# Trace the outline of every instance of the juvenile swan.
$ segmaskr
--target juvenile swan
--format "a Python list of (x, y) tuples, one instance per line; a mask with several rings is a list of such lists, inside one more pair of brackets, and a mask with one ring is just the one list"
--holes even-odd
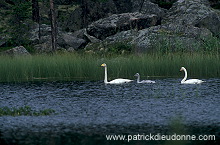
[(183, 67), (181, 67), (180, 71), (184, 71), (185, 73), (185, 75), (181, 82), (181, 84), (199, 84), (204, 82), (204, 81), (197, 79), (192, 79), (186, 80), (187, 78), (187, 70)]
[(133, 75), (137, 77), (137, 83), (155, 83), (155, 81), (148, 80), (144, 80), (140, 81), (140, 74), (139, 73), (135, 73), (137, 74)]
[(115, 79), (109, 82), (107, 80), (107, 66), (104, 62), (101, 66), (105, 68), (105, 72), (104, 83), (107, 84), (120, 84), (127, 83), (133, 81), (133, 80), (118, 78), (120, 79)]

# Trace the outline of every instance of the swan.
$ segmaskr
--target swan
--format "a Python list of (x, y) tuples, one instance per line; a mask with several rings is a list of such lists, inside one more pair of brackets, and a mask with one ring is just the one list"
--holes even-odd
[(184, 71), (185, 73), (185, 75), (181, 82), (181, 84), (199, 84), (204, 82), (204, 81), (197, 79), (192, 79), (186, 80), (187, 78), (187, 72), (186, 68), (182, 67), (181, 67), (180, 71)]
[(148, 80), (144, 80), (140, 81), (140, 74), (139, 73), (135, 73), (137, 74), (133, 75), (137, 77), (137, 83), (155, 83), (155, 81)]
[(101, 66), (105, 68), (105, 72), (104, 83), (107, 84), (120, 84), (127, 83), (133, 81), (133, 80), (118, 78), (120, 79), (115, 79), (109, 82), (107, 80), (107, 66), (104, 62)]

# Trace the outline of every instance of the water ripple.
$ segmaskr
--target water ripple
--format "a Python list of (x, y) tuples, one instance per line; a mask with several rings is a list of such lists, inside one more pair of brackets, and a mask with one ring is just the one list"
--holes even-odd
[(41, 110), (50, 108), (55, 110), (57, 114), (49, 116), (40, 116), (36, 117), (26, 116), (16, 116), (18, 117), (4, 116), (0, 117), (0, 125), (3, 128), (8, 128), (18, 126), (23, 126), (32, 128), (35, 126), (55, 126), (72, 124), (78, 126), (82, 125), (85, 126), (93, 126), (105, 124), (124, 125), (150, 124), (159, 125), (167, 125), (174, 117), (181, 116), (185, 124), (209, 125), (220, 124), (220, 118), (218, 114), (220, 114), (220, 94), (219, 89), (220, 83), (220, 79), (210, 79), (206, 80), (206, 83), (199, 85), (181, 85), (179, 79), (158, 79), (155, 84), (137, 84), (133, 82), (129, 84), (119, 85), (105, 85), (102, 81), (94, 82), (45, 82), (29, 83), (7, 84), (0, 84), (0, 107), (16, 107), (29, 106), (35, 110)]

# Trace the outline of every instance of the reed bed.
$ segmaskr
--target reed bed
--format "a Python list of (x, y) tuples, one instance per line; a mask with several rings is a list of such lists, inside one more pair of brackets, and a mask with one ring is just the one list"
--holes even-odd
[(103, 63), (106, 63), (108, 67), (108, 78), (111, 79), (122, 77), (120, 78), (126, 78), (135, 79), (133, 75), (138, 72), (139, 72), (142, 78), (151, 77), (181, 77), (182, 79), (183, 74), (178, 72), (181, 66), (185, 66), (187, 69), (190, 77), (215, 78), (220, 76), (220, 63), (219, 55), (215, 54), (192, 54), (187, 53), (183, 54), (169, 54), (165, 55), (157, 54), (129, 55), (120, 56), (118, 55), (114, 56), (110, 56), (104, 57), (96, 55), (65, 54), (47, 55), (38, 55), (18, 57), (14, 57), (0, 56), (0, 82), (11, 82), (34, 81), (58, 81), (62, 80), (69, 81), (93, 81), (103, 80), (104, 76), (104, 69), (99, 66)]

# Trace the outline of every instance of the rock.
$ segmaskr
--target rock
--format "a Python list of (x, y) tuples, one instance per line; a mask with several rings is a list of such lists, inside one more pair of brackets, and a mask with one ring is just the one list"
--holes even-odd
[(131, 42), (139, 52), (148, 51), (153, 51), (158, 50), (160, 46), (163, 46), (167, 49), (165, 50), (170, 52), (181, 51), (197, 51), (198, 49), (202, 49), (204, 41), (208, 38), (215, 36), (219, 37), (220, 23), (219, 15), (219, 11), (212, 9), (209, 5), (207, 0), (180, 0), (176, 2), (166, 15), (162, 21), (162, 24), (158, 26), (154, 26), (149, 28), (138, 31), (138, 36), (134, 38)]
[(70, 47), (66, 50), (69, 52), (75, 52), (75, 49), (72, 47)]
[(48, 53), (52, 51), (52, 48), (51, 41), (46, 41), (46, 42), (34, 45), (34, 49), (35, 49), (37, 53)]
[(185, 37), (189, 37), (199, 39), (205, 39), (207, 37), (211, 37), (212, 35), (211, 31), (209, 29), (205, 28), (201, 28), (190, 25), (184, 26), (186, 25), (181, 25), (170, 23), (166, 24), (164, 24), (159, 27), (156, 28), (160, 28), (156, 31), (158, 31), (165, 34), (173, 35), (177, 35), (181, 36), (180, 35)]
[[(160, 1), (174, 3), (170, 9), (163, 9), (156, 4), (159, 0), (108, 0), (104, 2), (96, 2), (92, 0), (84, 1), (84, 5), (72, 5), (73, 3), (69, 0), (61, 0), (60, 4), (64, 3), (68, 4), (68, 10), (63, 9), (59, 13), (58, 11), (59, 17), (64, 16), (64, 22), (58, 24), (66, 30), (75, 32), (64, 32), (59, 29), (57, 38), (58, 42), (58, 50), (63, 48), (68, 51), (76, 51), (80, 49), (99, 51), (107, 51), (106, 46), (120, 42), (133, 45), (137, 51), (149, 51), (158, 49), (159, 45), (163, 45), (170, 49), (169, 51), (183, 50), (194, 51), (203, 45), (205, 39), (209, 37), (220, 37), (220, 11), (212, 8), (208, 0), (162, 0)], [(50, 26), (44, 24), (40, 25), (40, 40), (39, 37), (39, 26), (36, 24), (33, 28), (29, 37), (37, 51), (42, 52), (51, 52), (51, 30)], [(7, 42), (0, 40), (0, 45), (3, 45)], [(180, 48), (184, 46), (186, 48)]]
[(220, 37), (220, 12), (216, 13), (218, 12), (214, 13), (216, 12), (211, 12), (208, 16), (204, 17), (195, 24), (196, 27), (202, 28), (206, 28), (210, 30), (214, 35), (215, 36)]
[(197, 27), (209, 29), (214, 35), (219, 37), (220, 23), (220, 11), (215, 10), (210, 7), (208, 0), (180, 0), (176, 2), (166, 15), (162, 21), (162, 23), (171, 23), (175, 25), (183, 25), (186, 27), (190, 25)]
[[(180, 26), (169, 24), (171, 25), (164, 25), (153, 27), (139, 31), (139, 35), (132, 40), (132, 44), (134, 45), (138, 52), (160, 51), (162, 50), (160, 49), (166, 49), (166, 51), (171, 52), (175, 52), (182, 51), (180, 52), (195, 51), (200, 50), (203, 44), (203, 39), (204, 39), (213, 35), (212, 34), (208, 29), (195, 27), (191, 26), (192, 27), (185, 27), (181, 25)], [(161, 46), (165, 48), (160, 48)]]
[(159, 7), (158, 5), (151, 2), (147, 0), (145, 0), (142, 5), (140, 10), (138, 11), (144, 14), (154, 14), (161, 18), (164, 16), (167, 10)]
[(131, 3), (132, 7), (131, 12), (140, 12), (140, 11), (145, 0), (131, 0), (132, 5)]
[(147, 27), (158, 25), (160, 22), (157, 16), (155, 15), (146, 15), (136, 12), (138, 13), (130, 13), (116, 14), (111, 16), (97, 21), (88, 26), (87, 31), (88, 34), (102, 40), (109, 36), (113, 35), (121, 31), (123, 31), (133, 29), (140, 29), (149, 28)]
[[(48, 41), (48, 36), (52, 35), (51, 34), (51, 26), (49, 25), (44, 24), (40, 25), (40, 26), (39, 28), (39, 24), (35, 23), (32, 27), (29, 33), (29, 40), (33, 42), (31, 43), (37, 44), (42, 43), (46, 43), (44, 42)], [(40, 34), (39, 33), (40, 31)], [(40, 36), (40, 39), (39, 37)]]
[(90, 42), (94, 43), (98, 43), (102, 41), (100, 40), (95, 37), (90, 35), (86, 32), (84, 34)]
[(66, 49), (69, 49), (67, 48), (71, 47), (75, 50), (77, 50), (83, 48), (84, 48), (87, 43), (84, 39), (78, 38), (72, 35), (74, 34), (70, 33), (64, 33), (59, 37), (58, 41), (58, 45)]
[(133, 30), (129, 30), (127, 31), (123, 31), (111, 36), (107, 37), (104, 41), (104, 43), (108, 43), (109, 45), (109, 43), (124, 42), (129, 42), (137, 37), (139, 33), (138, 32), (138, 31)]
[(17, 46), (17, 47), (7, 50), (1, 53), (4, 55), (16, 56), (25, 55), (26, 56), (31, 54), (22, 46)]
[[(200, 48), (201, 48), (205, 39), (212, 36), (212, 33), (208, 29), (191, 26), (186, 27), (182, 25), (164, 24), (165, 25), (160, 25), (137, 31), (132, 30), (124, 31), (118, 33), (112, 36), (107, 37), (100, 45), (95, 44), (96, 47), (99, 48), (103, 47), (103, 43), (106, 46), (113, 43), (122, 42), (129, 44), (131, 44), (136, 49), (135, 51), (140, 53), (144, 52), (157, 51), (168, 51), (172, 52), (179, 51), (196, 51)], [(90, 44), (91, 48), (92, 44)], [(164, 48), (160, 47), (163, 46)], [(94, 45), (93, 48), (95, 48)]]
[(126, 44), (131, 44), (130, 42), (138, 35), (138, 31), (132, 30), (127, 30), (129, 31), (124, 31), (117, 33), (114, 35), (108, 37), (104, 40), (100, 42), (89, 43), (85, 48), (85, 50), (86, 50), (103, 51), (107, 49), (106, 47), (107, 47), (113, 44), (117, 44), (121, 43)]
[(5, 46), (7, 42), (7, 40), (3, 37), (0, 36), (0, 47)]
[[(29, 39), (34, 45), (35, 50), (40, 53), (46, 52), (50, 52), (52, 51), (51, 44), (51, 28), (49, 25), (45, 25), (45, 24), (40, 25), (40, 40), (39, 37), (39, 25), (37, 24), (35, 24), (30, 32), (29, 37)], [(75, 33), (61, 31), (58, 27), (57, 44), (57, 48), (58, 50), (62, 50), (62, 48), (66, 49), (72, 49), (77, 50), (85, 47), (85, 46), (88, 42), (84, 39), (82, 39), (83, 37), (86, 38), (84, 35), (85, 30), (83, 29)]]
[(73, 32), (72, 35), (75, 37), (83, 39), (86, 39), (85, 35), (86, 31), (85, 27), (84, 29), (81, 29)]
[(117, 13), (117, 8), (116, 10), (115, 3), (111, 0), (103, 1), (103, 2), (91, 0), (90, 0), (83, 1), (84, 5), (83, 6), (80, 0), (80, 4), (71, 11), (62, 12), (58, 12), (59, 17), (60, 27), (64, 30), (73, 32), (74, 31), (85, 28), (90, 24), (93, 22), (105, 17), (107, 17), (113, 14)]
[[(88, 0), (84, 1), (80, 1), (79, 5), (65, 5), (72, 8), (67, 9), (66, 11), (58, 9), (59, 26), (64, 30), (73, 32), (74, 31), (85, 28), (93, 22), (97, 21), (97, 20), (105, 18), (114, 14), (131, 13), (136, 12), (140, 12), (146, 14), (155, 14), (159, 17), (161, 17), (166, 11), (166, 10), (153, 3), (156, 0), (109, 0), (101, 1)], [(175, 0), (165, 0), (166, 2), (173, 1), (177, 1)]]

